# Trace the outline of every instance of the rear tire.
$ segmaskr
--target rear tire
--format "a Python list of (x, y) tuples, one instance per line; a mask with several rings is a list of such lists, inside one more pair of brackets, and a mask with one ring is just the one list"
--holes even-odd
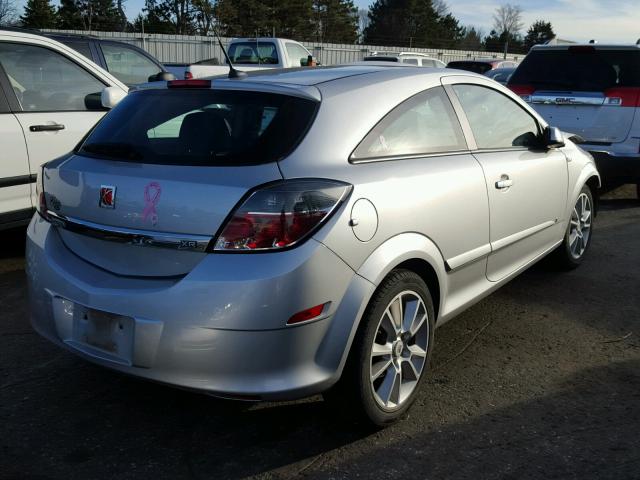
[(325, 400), (351, 417), (356, 416), (378, 427), (389, 425), (402, 417), (410, 407), (426, 374), (433, 346), (435, 319), (432, 299), (428, 287), (419, 275), (409, 270), (399, 269), (391, 272), (380, 285), (368, 305), (355, 337), (341, 378), (337, 385), (323, 395)]
[(556, 250), (553, 255), (554, 262), (558, 267), (569, 270), (576, 268), (582, 263), (590, 246), (593, 233), (593, 219), (595, 212), (592, 192), (588, 185), (584, 185), (581, 190), (575, 203), (570, 218), (563, 242)]

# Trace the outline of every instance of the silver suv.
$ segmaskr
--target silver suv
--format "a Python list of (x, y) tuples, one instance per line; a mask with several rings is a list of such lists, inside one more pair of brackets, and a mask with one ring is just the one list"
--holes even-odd
[(639, 185), (638, 192), (640, 197), (640, 45), (614, 45), (588, 44), (584, 45), (535, 46), (510, 78), (508, 86), (530, 104), (549, 122), (567, 132), (577, 134), (583, 138), (585, 143), (581, 146), (593, 154), (606, 184), (613, 186), (623, 183), (634, 183)]
[(395, 420), (409, 408), (426, 373), (434, 341), (434, 330), (551, 252), (567, 268), (580, 265), (589, 249), (599, 176), (590, 156), (548, 125), (514, 94), (487, 77), (432, 69), (367, 65), (269, 72), (243, 79), (183, 80), (131, 93), (69, 154), (46, 165), (38, 181), (39, 209), (28, 228), (27, 263), (32, 324), (41, 335), (95, 363), (137, 376), (221, 396), (248, 400), (289, 399), (324, 392), (327, 398), (381, 426)]

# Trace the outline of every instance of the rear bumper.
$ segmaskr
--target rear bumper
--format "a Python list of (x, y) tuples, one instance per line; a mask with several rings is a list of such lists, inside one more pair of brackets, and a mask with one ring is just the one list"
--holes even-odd
[(631, 153), (619, 153), (611, 151), (598, 149), (597, 147), (591, 147), (587, 145), (581, 145), (581, 147), (588, 150), (593, 156), (599, 171), (602, 177), (603, 184), (607, 185), (627, 183), (640, 183), (640, 153), (635, 154)]
[[(252, 268), (245, 268), (246, 255), (209, 255), (187, 275), (178, 279), (145, 279), (117, 276), (98, 268), (75, 256), (62, 242), (56, 229), (36, 215), (28, 227), (27, 266), (32, 326), (45, 338), (93, 362), (131, 375), (225, 397), (249, 399), (290, 399), (318, 393), (329, 387), (339, 378), (363, 303), (375, 287), (357, 275), (334, 254), (320, 243), (310, 240), (296, 249), (275, 254), (250, 255)], [(78, 313), (86, 308), (126, 317), (125, 337), (116, 353), (108, 352), (84, 342)], [(286, 320), (294, 313), (324, 302), (332, 302), (319, 320), (286, 328)]]

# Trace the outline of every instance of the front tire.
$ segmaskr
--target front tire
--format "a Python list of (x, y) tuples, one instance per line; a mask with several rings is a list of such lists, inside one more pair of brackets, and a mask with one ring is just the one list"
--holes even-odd
[(588, 185), (584, 185), (581, 190), (572, 210), (569, 224), (567, 228), (563, 242), (554, 253), (556, 262), (561, 267), (565, 269), (574, 269), (582, 263), (591, 244), (593, 229), (594, 205), (592, 192)]
[(357, 332), (341, 379), (335, 387), (324, 395), (326, 400), (332, 403), (338, 408), (347, 410), (377, 426), (386, 426), (400, 419), (411, 406), (424, 379), (433, 347), (435, 320), (433, 304), (429, 289), (420, 276), (409, 270), (399, 269), (393, 271), (381, 284), (370, 301)]

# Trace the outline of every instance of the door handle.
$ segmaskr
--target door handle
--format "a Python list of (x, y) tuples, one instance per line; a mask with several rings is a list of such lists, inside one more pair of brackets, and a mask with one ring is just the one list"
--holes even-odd
[(508, 175), (502, 175), (500, 180), (495, 182), (495, 188), (498, 189), (505, 189), (511, 187), (513, 184), (513, 180), (509, 179)]
[(29, 129), (32, 132), (53, 131), (57, 131), (64, 130), (65, 126), (61, 124), (56, 124), (34, 125), (30, 126)]

